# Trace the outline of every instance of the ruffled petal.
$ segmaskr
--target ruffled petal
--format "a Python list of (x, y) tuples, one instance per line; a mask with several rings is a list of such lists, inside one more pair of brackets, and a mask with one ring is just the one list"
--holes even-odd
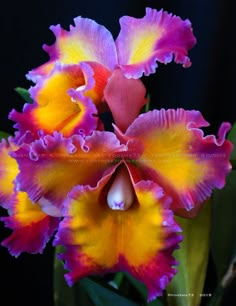
[(99, 103), (103, 96), (103, 92), (109, 73), (103, 66), (93, 63), (82, 63), (78, 65), (63, 65), (58, 63), (55, 68), (49, 76), (40, 80), (35, 87), (30, 89), (31, 95), (35, 102), (32, 104), (25, 104), (22, 114), (14, 110), (10, 113), (9, 118), (17, 123), (14, 127), (19, 129), (22, 135), (29, 130), (37, 137), (38, 131), (41, 130), (48, 134), (52, 134), (55, 131), (59, 131), (68, 137), (75, 133), (82, 133), (86, 135), (90, 134), (97, 126), (97, 119), (94, 115), (98, 112), (94, 103)]
[[(87, 75), (84, 72), (85, 78), (85, 84), (87, 85), (84, 89), (79, 88), (79, 92), (80, 92), (85, 96), (90, 98), (98, 108), (103, 101), (104, 94), (104, 90), (110, 77), (112, 73), (110, 70), (109, 70), (104, 66), (98, 63), (92, 62), (84, 62), (79, 64), (81, 65), (79, 66), (84, 67), (89, 66), (92, 71), (92, 75), (94, 82), (93, 86), (88, 87), (91, 77)], [(78, 87), (77, 90), (78, 92)]]
[(59, 133), (54, 133), (53, 136), (48, 135), (43, 137), (28, 145), (22, 145), (20, 149), (11, 155), (17, 160), (20, 169), (20, 173), (17, 177), (17, 188), (28, 193), (31, 200), (39, 203), (44, 211), (53, 216), (61, 216), (62, 203), (66, 198), (69, 191), (77, 184), (89, 184), (96, 187), (97, 182), (103, 177), (113, 164), (116, 157), (115, 153), (123, 148), (113, 133), (107, 132), (100, 132), (96, 131), (92, 135), (84, 138), (76, 134), (70, 138), (65, 138)]
[(74, 19), (74, 26), (70, 26), (70, 31), (63, 30), (60, 25), (52, 26), (50, 28), (57, 39), (54, 44), (50, 46), (44, 45), (43, 48), (50, 56), (50, 60), (46, 63), (28, 73), (27, 78), (35, 82), (40, 79), (40, 77), (44, 76), (51, 72), (57, 60), (65, 64), (76, 64), (83, 61), (94, 61), (100, 63), (112, 71), (117, 63), (117, 56), (115, 44), (111, 33), (103, 26), (88, 18), (78, 17)]
[(116, 69), (113, 73), (105, 89), (104, 94), (105, 99), (112, 113), (115, 122), (119, 129), (124, 132), (132, 122), (139, 114), (142, 107), (147, 101), (145, 98), (146, 90), (144, 85), (140, 80), (128, 79), (125, 77), (120, 69)]
[(14, 256), (18, 257), (21, 252), (35, 253), (41, 253), (57, 228), (59, 223), (59, 218), (51, 217), (42, 212), (41, 207), (37, 204), (33, 204), (29, 199), (27, 194), (23, 192), (16, 192), (14, 199), (14, 204), (11, 209), (10, 216), (1, 218), (1, 220), (5, 222), (5, 226), (13, 230), (12, 234), (2, 242), (2, 245), (8, 248), (9, 252)]
[(172, 251), (176, 248), (178, 243), (183, 238), (175, 232), (181, 231), (173, 219), (173, 215), (171, 211), (167, 209), (170, 201), (163, 194), (163, 190), (152, 182), (146, 182), (142, 181), (134, 186), (136, 195), (136, 199), (130, 208), (125, 211), (110, 209), (106, 201), (107, 187), (107, 180), (103, 180), (97, 188), (83, 187), (75, 187), (70, 194), (66, 204), (65, 215), (65, 219), (60, 223), (60, 227), (56, 236), (55, 245), (64, 245), (66, 252), (60, 255), (61, 259), (65, 260), (65, 267), (70, 271), (65, 276), (68, 283), (71, 285), (80, 278), (92, 274), (96, 274), (121, 271), (127, 271), (136, 278), (147, 286), (148, 290), (148, 299), (149, 301), (161, 294), (176, 272), (172, 266), (177, 263), (172, 256)]
[(137, 161), (137, 165), (142, 169), (144, 178), (154, 180), (168, 192), (174, 200), (173, 201), (172, 208), (176, 213), (187, 217), (191, 216), (190, 210), (194, 208), (194, 214), (196, 214), (204, 200), (210, 196), (214, 188), (222, 188), (225, 183), (225, 179), (231, 168), (229, 160), (230, 154), (232, 150), (232, 144), (227, 140), (225, 140), (225, 135), (230, 128), (230, 124), (224, 122), (220, 128), (218, 140), (214, 135), (204, 136), (200, 128), (209, 125), (198, 111), (186, 111), (182, 109), (175, 110), (171, 109), (167, 111), (163, 109), (159, 111), (155, 110), (139, 116), (128, 129), (125, 136), (133, 138), (137, 141), (137, 145), (143, 148), (143, 152)]
[(5, 226), (13, 230), (12, 234), (2, 242), (2, 245), (8, 248), (10, 253), (14, 256), (18, 256), (22, 252), (37, 253), (41, 253), (47, 242), (51, 237), (58, 225), (58, 219), (48, 216), (43, 212), (38, 204), (32, 204), (26, 193), (16, 191), (15, 179), (19, 171), (16, 160), (9, 155), (12, 154), (19, 148), (14, 143), (15, 138), (9, 137), (8, 140), (8, 144), (4, 139), (0, 145), (0, 187), (1, 185), (0, 194), (0, 205), (7, 209), (9, 216), (0, 219), (5, 222)]
[(14, 145), (12, 137), (8, 138), (8, 143), (7, 141), (3, 139), (0, 144), (0, 205), (5, 208), (8, 208), (12, 200), (12, 198), (14, 191), (14, 180), (19, 171), (18, 166), (16, 160), (12, 158), (9, 154), (10, 151), (15, 150), (17, 149), (16, 145)]
[(192, 32), (191, 24), (188, 19), (184, 21), (181, 18), (168, 13), (162, 10), (158, 11), (150, 8), (146, 8), (146, 15), (141, 19), (125, 16), (120, 19), (121, 30), (117, 39), (116, 42), (118, 57), (118, 62), (125, 75), (130, 78), (139, 78), (143, 75), (141, 74), (148, 75), (155, 72), (157, 65), (157, 61), (166, 64), (172, 61), (173, 57), (175, 62), (181, 64), (185, 67), (189, 67), (191, 64), (188, 54), (188, 50), (195, 46), (196, 40)]

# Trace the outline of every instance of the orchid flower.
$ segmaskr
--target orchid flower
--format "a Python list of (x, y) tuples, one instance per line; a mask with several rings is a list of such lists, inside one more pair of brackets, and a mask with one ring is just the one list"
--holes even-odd
[[(43, 47), (50, 54), (50, 60), (27, 75), (36, 85), (29, 90), (34, 104), (26, 104), (21, 114), (13, 110), (9, 117), (16, 122), (17, 134), (0, 143), (0, 205), (8, 210), (9, 216), (1, 219), (14, 232), (1, 243), (8, 248), (12, 255), (17, 256), (22, 252), (41, 252), (50, 238), (56, 233), (53, 242), (55, 246), (62, 245), (65, 250), (58, 256), (65, 262), (65, 268), (69, 270), (65, 277), (69, 285), (87, 275), (121, 271), (126, 271), (145, 284), (148, 290), (148, 301), (160, 295), (176, 273), (176, 262), (172, 254), (182, 239), (181, 229), (174, 219), (174, 214), (189, 218), (194, 217), (215, 188), (223, 188), (225, 179), (231, 168), (229, 159), (233, 146), (225, 137), (230, 128), (230, 123), (222, 123), (217, 138), (213, 135), (205, 136), (201, 128), (209, 125), (199, 111), (178, 109), (155, 110), (139, 115), (141, 107), (146, 103), (144, 84), (137, 78), (155, 72), (158, 62), (167, 64), (173, 59), (187, 68), (191, 63), (186, 53), (195, 43), (190, 22), (162, 11), (158, 11), (147, 8), (145, 17), (138, 19), (125, 16), (120, 19), (121, 29), (115, 43), (109, 31), (91, 20), (80, 17), (75, 19), (75, 26), (66, 31), (59, 26), (51, 28), (56, 37), (55, 45)], [(114, 121), (114, 132), (106, 131), (99, 123), (99, 114), (107, 107), (111, 111)]]
[[(112, 35), (106, 28), (87, 18), (78, 17), (74, 19), (75, 25), (70, 27), (69, 31), (64, 30), (60, 25), (50, 27), (57, 39), (52, 46), (43, 45), (44, 50), (48, 52), (51, 60), (28, 73), (27, 77), (37, 84), (29, 90), (34, 103), (30, 105), (26, 104), (22, 113), (13, 110), (8, 118), (18, 123), (14, 126), (23, 134), (29, 129), (36, 139), (38, 136), (38, 130), (42, 130), (47, 134), (51, 134), (56, 130), (61, 132), (67, 138), (77, 132), (88, 136), (98, 125), (98, 113), (105, 109), (107, 103), (112, 112), (112, 106), (103, 97), (104, 90), (111, 76), (113, 80), (117, 75), (117, 82), (123, 82), (125, 87), (130, 85), (135, 86), (133, 92), (139, 92), (134, 98), (136, 105), (135, 115), (137, 116), (142, 106), (146, 103), (144, 86), (140, 80), (128, 80), (127, 78), (137, 79), (143, 75), (148, 75), (155, 72), (158, 62), (166, 64), (171, 62), (173, 57), (175, 62), (181, 64), (185, 67), (189, 67), (191, 63), (187, 54), (197, 41), (192, 32), (191, 24), (189, 20), (184, 21), (180, 18), (164, 11), (147, 8), (145, 17), (139, 19), (127, 16), (121, 17), (120, 22), (121, 30), (115, 42)], [(113, 74), (118, 69), (122, 71), (123, 77), (118, 73)], [(132, 107), (128, 112), (132, 111)]]
[(220, 128), (218, 140), (212, 135), (204, 137), (200, 127), (208, 125), (198, 111), (170, 110), (155, 110), (141, 115), (130, 125), (124, 134), (115, 126), (116, 133), (103, 131), (94, 131), (90, 136), (84, 137), (77, 135), (67, 138), (56, 132), (52, 135), (43, 136), (29, 144), (24, 144), (17, 150), (12, 152), (11, 156), (16, 159), (20, 171), (16, 178), (18, 188), (27, 193), (32, 201), (39, 204), (43, 212), (55, 218), (62, 217), (54, 243), (65, 246), (66, 250), (61, 256), (70, 272), (66, 276), (68, 283), (72, 284), (81, 277), (92, 274), (126, 270), (147, 286), (150, 300), (161, 294), (176, 272), (172, 265), (176, 264), (171, 254), (182, 237), (176, 233), (181, 230), (173, 219), (173, 212), (189, 217), (195, 216), (204, 201), (211, 195), (213, 188), (223, 188), (225, 179), (231, 168), (229, 161), (232, 145), (224, 136), (231, 126), (224, 122)]

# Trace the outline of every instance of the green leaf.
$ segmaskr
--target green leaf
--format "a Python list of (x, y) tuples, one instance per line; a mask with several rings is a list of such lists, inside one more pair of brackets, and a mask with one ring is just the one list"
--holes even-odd
[(16, 87), (15, 90), (26, 102), (32, 104), (33, 102), (33, 100), (31, 99), (29, 91), (27, 89), (20, 87)]
[[(74, 289), (69, 287), (66, 283), (64, 277), (65, 270), (64, 269), (62, 262), (56, 259), (56, 255), (54, 261), (54, 300), (55, 306), (77, 306), (74, 293)], [(55, 253), (60, 253), (60, 248), (56, 248), (57, 252)], [(89, 305), (89, 304), (85, 302), (85, 306), (93, 306), (93, 304)]]
[(147, 101), (145, 105), (142, 107), (141, 112), (141, 113), (145, 113), (149, 111), (150, 110), (151, 102), (150, 94), (147, 94), (146, 101)]
[(210, 232), (211, 208), (211, 201), (207, 201), (204, 205), (198, 215), (198, 216), (193, 219), (188, 219), (176, 217), (176, 219), (183, 231), (184, 239), (180, 246), (180, 249), (175, 251), (174, 255), (179, 263), (178, 272), (175, 276), (170, 284), (167, 288), (167, 294), (168, 306), (195, 306), (200, 304), (201, 295), (204, 285), (207, 267), (209, 250)]
[(147, 289), (145, 285), (138, 281), (134, 278), (128, 273), (124, 273), (125, 276), (133, 286), (138, 292), (144, 301), (147, 301), (148, 295)]
[(233, 166), (236, 167), (236, 123), (235, 123), (229, 133), (227, 138), (234, 144), (234, 148), (231, 154), (231, 157), (230, 158)]
[[(141, 306), (121, 295), (119, 291), (110, 286), (102, 280), (99, 283), (97, 279), (84, 278), (79, 281), (70, 288), (66, 283), (64, 277), (65, 271), (62, 263), (55, 258), (54, 269), (54, 298), (55, 306), (80, 306), (78, 305), (87, 306), (109, 306), (113, 305), (118, 306)], [(61, 252), (61, 248), (57, 248), (57, 253)]]
[(163, 306), (163, 303), (158, 299), (156, 299), (151, 302), (145, 305), (150, 306)]
[(117, 273), (116, 273), (113, 281), (111, 282), (118, 288), (119, 288), (123, 280), (124, 276), (123, 272), (119, 272)]
[(220, 190), (216, 190), (213, 195), (213, 213), (212, 224), (211, 247), (212, 255), (215, 265), (217, 273), (219, 280), (223, 277), (233, 257), (236, 252), (236, 224), (235, 220), (236, 212), (236, 170), (234, 170), (228, 175), (224, 189)]
[(0, 131), (0, 140), (2, 139), (6, 139), (11, 135), (7, 133), (8, 132)]
[(86, 291), (93, 302), (95, 306), (109, 306), (113, 305), (120, 306), (139, 306), (136, 303), (116, 293), (112, 290), (110, 290), (88, 278), (83, 278), (80, 282), (80, 284), (85, 290)]

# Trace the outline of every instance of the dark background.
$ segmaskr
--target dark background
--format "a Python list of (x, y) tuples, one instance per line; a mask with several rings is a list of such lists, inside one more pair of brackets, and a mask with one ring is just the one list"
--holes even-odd
[[(198, 109), (211, 124), (207, 131), (216, 133), (221, 122), (228, 121), (232, 123), (236, 120), (235, 91), (235, 47), (236, 37), (235, 32), (233, 0), (184, 0), (180, 1), (162, 0), (144, 1), (140, 0), (98, 1), (87, 0), (47, 1), (4, 1), (0, 8), (1, 60), (0, 113), (0, 130), (13, 132), (12, 122), (7, 119), (8, 113), (13, 107), (20, 111), (24, 102), (13, 89), (18, 86), (28, 88), (32, 85), (24, 76), (27, 72), (45, 62), (48, 58), (47, 54), (41, 49), (42, 43), (53, 44), (54, 37), (49, 29), (50, 25), (59, 23), (66, 28), (72, 23), (74, 17), (79, 15), (94, 19), (99, 23), (105, 25), (116, 37), (119, 31), (118, 18), (124, 15), (139, 17), (144, 15), (146, 5), (158, 9), (162, 8), (179, 16), (183, 19), (189, 18), (192, 23), (195, 35), (198, 41), (197, 45), (189, 52), (193, 64), (191, 68), (185, 69), (173, 63), (166, 66), (160, 64), (156, 74), (143, 79), (152, 98), (151, 108), (158, 108), (183, 107), (187, 109)], [(1, 280), (0, 291), (0, 306), (22, 305), (27, 306), (53, 306), (52, 288), (53, 250), (49, 244), (43, 255), (34, 255), (22, 254), (16, 259), (11, 257), (5, 248), (0, 247), (0, 276)], [(213, 290), (215, 285), (215, 274), (210, 261), (207, 283), (207, 290)], [(0, 224), (1, 241), (11, 233)]]

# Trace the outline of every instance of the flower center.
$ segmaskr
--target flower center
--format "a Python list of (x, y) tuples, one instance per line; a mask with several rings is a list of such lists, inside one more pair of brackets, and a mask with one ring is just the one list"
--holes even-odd
[(133, 187), (130, 178), (129, 174), (125, 167), (120, 167), (117, 172), (117, 173), (108, 193), (107, 198), (107, 202), (109, 207), (113, 210), (121, 210), (125, 211), (126, 210), (131, 206), (133, 202), (135, 197)]

